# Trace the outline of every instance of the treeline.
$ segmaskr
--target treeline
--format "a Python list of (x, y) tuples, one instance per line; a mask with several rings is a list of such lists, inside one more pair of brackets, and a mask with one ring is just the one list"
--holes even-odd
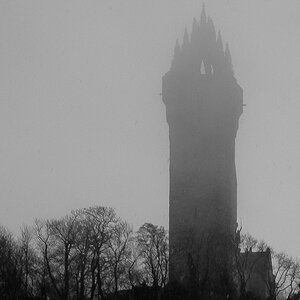
[(112, 208), (98, 206), (74, 211), (62, 218), (49, 220), (36, 220), (34, 226), (30, 227), (24, 226), (21, 230), (20, 238), (15, 239), (7, 229), (0, 227), (0, 291), (1, 299), (105, 299), (118, 299), (121, 291), (142, 287), (151, 286), (154, 290), (166, 286), (168, 275), (168, 236), (165, 229), (146, 222), (135, 234), (129, 224), (120, 219)]
[[(204, 240), (194, 235), (192, 230), (185, 232), (181, 246), (172, 255), (179, 251), (180, 257), (186, 258), (186, 266), (189, 276), (187, 285), (183, 287), (177, 282), (168, 283), (169, 252), (167, 231), (162, 227), (146, 223), (135, 233), (129, 224), (120, 219), (112, 208), (96, 206), (77, 210), (59, 219), (36, 220), (32, 227), (24, 226), (16, 239), (6, 228), (0, 226), (0, 300), (17, 299), (78, 300), (90, 299), (113, 300), (119, 299), (150, 300), (182, 300), (213, 299), (210, 295), (218, 289), (223, 291), (224, 299), (259, 299), (247, 289), (253, 277), (258, 277), (266, 286), (270, 300), (300, 300), (300, 263), (284, 253), (276, 253), (263, 242), (255, 239), (248, 234), (242, 236), (239, 231), (229, 244), (231, 256), (230, 264), (226, 263), (228, 282), (233, 279), (231, 288), (236, 292), (231, 293), (221, 286), (212, 288), (216, 274), (224, 269), (222, 263), (216, 264), (214, 236), (207, 236), (212, 243), (202, 243)], [(270, 257), (272, 264), (264, 263), (266, 257)], [(252, 253), (262, 253), (256, 256)]]

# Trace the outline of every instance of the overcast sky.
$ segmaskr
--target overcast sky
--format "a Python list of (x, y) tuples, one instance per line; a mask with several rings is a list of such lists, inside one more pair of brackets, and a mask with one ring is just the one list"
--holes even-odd
[[(128, 0), (67, 1), (57, 0), (45, 1), (1, 0), (0, 6), (0, 222), (15, 232), (23, 224), (32, 224), (35, 218), (59, 217), (73, 209), (97, 205), (111, 206), (136, 229), (146, 221), (168, 226), (168, 131), (164, 106), (161, 100), (161, 78), (169, 69), (176, 38), (182, 39), (185, 25), (190, 31), (193, 17), (200, 19), (202, 1), (190, 0)], [(224, 40), (229, 42), (236, 78), (244, 90), (244, 101), (247, 105), (241, 118), (237, 139), (236, 156), (238, 183), (238, 217), (244, 231), (264, 240), (275, 248), (300, 257), (299, 219), (300, 127), (300, 0), (206, 0), (207, 13), (213, 18), (216, 28), (221, 29)]]

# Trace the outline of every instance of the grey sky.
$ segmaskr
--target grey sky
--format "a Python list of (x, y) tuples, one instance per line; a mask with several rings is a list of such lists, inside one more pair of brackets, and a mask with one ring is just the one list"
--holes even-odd
[[(115, 207), (120, 215), (136, 227), (147, 221), (168, 226), (168, 130), (165, 118), (165, 109), (160, 97), (162, 75), (168, 71), (176, 38), (182, 39), (184, 27), (191, 28), (193, 17), (200, 18), (202, 1), (167, 0), (161, 1), (132, 0), (128, 1), (101, 0), (97, 1), (19, 1), (1, 0), (0, 5), (0, 198), (1, 203), (0, 222), (15, 231), (24, 223), (31, 224), (36, 217), (47, 218), (64, 215), (72, 209), (98, 204)], [(206, 4), (207, 12), (213, 19), (216, 27), (221, 29), (224, 40), (229, 42), (236, 76), (244, 91), (244, 101), (247, 105), (240, 121), (236, 153), (238, 184), (238, 213), (244, 229), (263, 239), (276, 248), (300, 257), (299, 225), (300, 117), (300, 0), (208, 0)]]

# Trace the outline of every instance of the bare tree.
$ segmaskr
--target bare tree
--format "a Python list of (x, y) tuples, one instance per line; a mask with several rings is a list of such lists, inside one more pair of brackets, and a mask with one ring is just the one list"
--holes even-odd
[(137, 232), (137, 240), (140, 256), (143, 260), (145, 274), (149, 276), (152, 286), (155, 288), (166, 285), (168, 276), (168, 238), (166, 230), (162, 227), (156, 226), (150, 223), (144, 223)]
[(91, 254), (91, 242), (90, 233), (89, 229), (84, 221), (84, 217), (83, 210), (79, 210), (78, 213), (78, 222), (76, 238), (75, 245), (75, 257), (73, 272), (75, 273), (76, 289), (77, 299), (84, 299), (86, 296), (86, 291), (89, 284), (88, 275), (90, 270), (89, 265)]
[[(49, 276), (52, 288), (51, 290), (54, 290), (57, 297), (62, 298), (63, 295), (59, 285), (59, 280), (56, 275), (57, 272), (54, 269), (52, 263), (53, 256), (52, 249), (53, 245), (55, 244), (52, 237), (51, 223), (48, 221), (35, 220), (35, 230), (36, 234), (37, 242), (41, 255), (40, 261), (42, 261), (43, 265), (43, 284), (46, 289), (46, 276)], [(44, 291), (44, 297), (47, 298), (47, 291)]]
[(259, 243), (257, 239), (253, 238), (250, 234), (245, 234), (240, 236), (240, 238), (235, 245), (234, 251), (235, 265), (234, 263), (235, 268), (234, 269), (236, 272), (238, 280), (239, 292), (241, 299), (245, 299), (247, 291), (247, 285), (252, 275), (259, 263), (263, 256), (257, 255), (253, 256), (252, 253), (257, 250), (261, 250), (263, 243), (260, 243), (260, 248), (258, 247)]
[(128, 267), (127, 270), (128, 283), (129, 282), (131, 288), (134, 289), (138, 286), (141, 286), (143, 282), (144, 278), (143, 270), (140, 266), (139, 260), (139, 250), (137, 250), (137, 245), (135, 241), (133, 240)]
[[(106, 293), (110, 290), (109, 287), (114, 277), (110, 265), (110, 251), (114, 250), (120, 257), (117, 263), (116, 274), (120, 270), (121, 260), (124, 250), (121, 246), (121, 249), (115, 248), (111, 240), (114, 236), (114, 229), (118, 221), (114, 209), (103, 207), (93, 207), (75, 211), (63, 218), (44, 221), (36, 221), (36, 236), (41, 255), (43, 257), (45, 269), (51, 283), (52, 289), (56, 293), (55, 298), (66, 299), (77, 297), (77, 299), (83, 299), (89, 294), (90, 299), (104, 299)], [(47, 286), (46, 279), (44, 273), (44, 282)], [(118, 278), (119, 274), (115, 276)]]
[(243, 234), (235, 243), (235, 269), (239, 283), (238, 282), (240, 298), (245, 298), (248, 288), (248, 284), (252, 277), (259, 276), (260, 280), (264, 283), (267, 289), (269, 297), (274, 300), (281, 298), (287, 299), (291, 299), (295, 294), (299, 292), (300, 274), (300, 267), (299, 262), (288, 256), (283, 252), (279, 253), (274, 252), (264, 241), (259, 241), (251, 236), (250, 234)]
[(272, 252), (273, 274), (273, 281), (265, 281), (272, 299), (278, 299), (283, 296), (286, 299), (290, 299), (299, 292), (300, 278), (300, 267), (299, 262), (288, 256), (284, 252), (276, 253)]
[(89, 232), (91, 254), (90, 267), (91, 279), (90, 297), (92, 300), (97, 293), (97, 299), (104, 299), (105, 293), (104, 294), (105, 282), (107, 279), (107, 274), (109, 266), (107, 257), (108, 251), (108, 243), (112, 236), (112, 231), (113, 227), (118, 221), (115, 211), (111, 208), (103, 207), (92, 207), (85, 209), (83, 209), (84, 223)]
[(24, 225), (21, 229), (21, 234), (18, 242), (20, 254), (20, 259), (21, 269), (23, 276), (23, 280), (24, 292), (26, 296), (33, 296), (35, 291), (34, 291), (36, 284), (35, 282), (36, 274), (35, 275), (36, 270), (37, 256), (35, 251), (33, 242), (34, 234), (33, 229), (28, 226)]
[(111, 237), (108, 242), (109, 256), (109, 263), (110, 263), (113, 276), (115, 297), (117, 298), (117, 295), (120, 284), (121, 277), (125, 278), (127, 271), (126, 273), (126, 268), (129, 268), (130, 264), (131, 252), (132, 230), (128, 223), (119, 220), (112, 228), (112, 233)]
[(57, 270), (62, 269), (63, 289), (62, 298), (66, 300), (69, 298), (70, 282), (70, 276), (71, 278), (70, 270), (71, 264), (75, 257), (75, 251), (76, 237), (78, 230), (78, 221), (77, 223), (78, 212), (74, 211), (70, 214), (60, 219), (55, 219), (50, 222), (50, 232), (55, 242), (52, 248), (53, 249), (53, 253), (56, 257), (56, 266)]
[(13, 237), (12, 233), (8, 231), (4, 226), (0, 226), (0, 295), (5, 299), (16, 299), (22, 295), (22, 274), (20, 270), (18, 255), (19, 250), (18, 246)]
[(292, 258), (290, 258), (291, 262), (291, 267), (289, 273), (287, 284), (287, 288), (284, 293), (286, 299), (290, 299), (294, 296), (299, 293), (300, 289), (300, 266), (299, 261), (296, 260)]

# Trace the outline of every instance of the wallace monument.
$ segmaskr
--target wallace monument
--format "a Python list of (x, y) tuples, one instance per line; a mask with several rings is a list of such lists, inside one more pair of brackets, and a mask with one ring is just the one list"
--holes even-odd
[[(206, 280), (209, 276), (211, 284), (219, 286), (233, 280), (230, 276), (228, 271), (231, 267), (231, 258), (230, 241), (234, 238), (237, 225), (237, 185), (235, 161), (235, 140), (238, 128), (239, 119), (243, 110), (243, 91), (235, 79), (231, 62), (231, 57), (228, 44), (224, 48), (220, 32), (216, 34), (213, 22), (206, 14), (203, 6), (200, 22), (194, 20), (191, 34), (185, 31), (182, 46), (177, 42), (170, 70), (163, 76), (162, 87), (162, 97), (166, 107), (166, 116), (169, 127), (170, 157), (169, 174), (170, 178), (169, 195), (170, 268), (170, 281), (174, 281), (187, 286), (206, 284)], [(216, 289), (211, 287), (211, 291)]]

